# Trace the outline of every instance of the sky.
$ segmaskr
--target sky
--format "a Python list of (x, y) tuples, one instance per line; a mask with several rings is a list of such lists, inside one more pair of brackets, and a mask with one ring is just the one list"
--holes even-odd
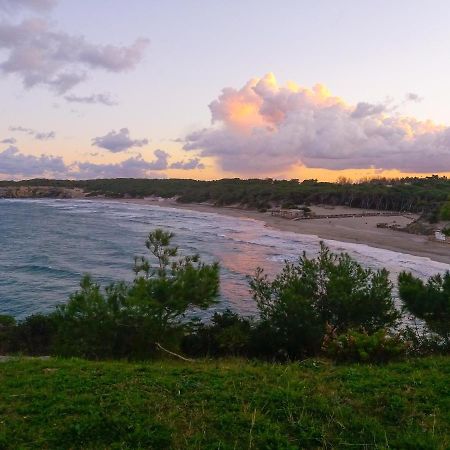
[(214, 179), (228, 177), (263, 177), (335, 180), (342, 176), (358, 179), (369, 176), (450, 175), (450, 3), (446, 0), (375, 0), (370, 2), (357, 0), (281, 0), (277, 2), (262, 0), (127, 0), (89, 0), (0, 0), (0, 179), (137, 177)]

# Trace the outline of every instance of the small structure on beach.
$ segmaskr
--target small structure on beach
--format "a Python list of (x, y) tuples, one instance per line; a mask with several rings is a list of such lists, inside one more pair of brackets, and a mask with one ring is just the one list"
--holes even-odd
[(284, 218), (289, 219), (293, 219), (304, 218), (306, 215), (304, 209), (272, 209), (270, 212), (272, 216), (275, 216)]
[(434, 236), (436, 241), (442, 242), (446, 242), (447, 240), (447, 236), (441, 231), (443, 230), (436, 230)]

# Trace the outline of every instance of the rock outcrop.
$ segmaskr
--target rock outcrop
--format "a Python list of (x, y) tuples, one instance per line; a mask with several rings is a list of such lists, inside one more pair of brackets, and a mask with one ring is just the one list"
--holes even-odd
[(0, 187), (0, 198), (62, 198), (60, 199), (69, 198), (81, 198), (85, 196), (84, 192), (80, 189), (71, 189), (55, 187), (51, 187), (41, 186), (37, 187), (31, 186), (8, 186), (4, 187)]

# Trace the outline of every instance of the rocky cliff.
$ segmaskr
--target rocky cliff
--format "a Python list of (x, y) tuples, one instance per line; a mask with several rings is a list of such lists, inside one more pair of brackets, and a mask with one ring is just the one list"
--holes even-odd
[(0, 187), (0, 198), (80, 198), (84, 197), (84, 192), (80, 189), (72, 189), (53, 187), (39, 186), (41, 187), (19, 186), (8, 186), (4, 187)]

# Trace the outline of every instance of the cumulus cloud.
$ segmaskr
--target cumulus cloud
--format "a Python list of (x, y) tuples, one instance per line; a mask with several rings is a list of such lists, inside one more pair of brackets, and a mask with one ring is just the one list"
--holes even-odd
[(420, 121), (412, 117), (403, 116), (386, 109), (386, 105), (374, 105), (363, 102), (353, 105), (331, 94), (324, 86), (319, 84), (310, 89), (291, 83), (280, 87), (272, 73), (264, 77), (252, 79), (240, 89), (225, 88), (219, 97), (209, 105), (213, 122), (211, 126), (187, 135), (184, 150), (199, 150), (201, 156), (216, 157), (223, 170), (247, 174), (254, 173), (269, 174), (287, 170), (299, 164), (314, 168), (341, 169), (373, 168), (382, 170), (395, 169), (406, 172), (437, 172), (450, 171), (450, 128), (434, 124), (430, 121)]
[(125, 151), (131, 148), (136, 147), (142, 147), (148, 144), (148, 139), (132, 139), (129, 132), (128, 128), (122, 128), (117, 132), (114, 130), (108, 133), (104, 136), (92, 138), (92, 145), (108, 150), (114, 153)]
[(97, 69), (115, 73), (124, 72), (135, 68), (142, 59), (148, 44), (148, 39), (138, 39), (132, 44), (128, 46), (98, 45), (90, 43), (82, 36), (74, 36), (55, 29), (47, 21), (35, 18), (25, 20), (17, 25), (6, 22), (0, 23), (0, 50), (6, 53), (6, 57), (0, 64), (0, 73), (14, 75), (20, 78), (26, 88), (42, 85), (48, 87), (59, 94), (63, 94), (87, 79), (87, 73)]
[(20, 126), (14, 126), (9, 128), (10, 131), (15, 132), (19, 132), (24, 133), (28, 135), (33, 136), (36, 140), (45, 141), (55, 139), (56, 135), (54, 131), (46, 132), (41, 132), (34, 130), (33, 129)]
[(42, 12), (47, 11), (51, 9), (56, 5), (57, 1), (55, 0), (0, 0), (0, 9), (9, 13), (14, 12), (18, 10), (25, 9), (30, 9), (38, 12)]
[(171, 169), (192, 170), (195, 169), (204, 169), (205, 167), (203, 163), (201, 163), (200, 158), (192, 158), (186, 161), (185, 160), (172, 163), (170, 166)]
[(18, 147), (10, 146), (0, 153), (0, 173), (14, 177), (20, 176), (21, 177), (48, 176), (55, 177), (65, 175), (67, 172), (67, 167), (61, 157), (41, 155), (39, 156), (27, 155), (20, 153)]
[(93, 94), (89, 96), (68, 95), (64, 97), (67, 102), (72, 103), (89, 104), (87, 105), (97, 104), (101, 104), (107, 106), (115, 106), (119, 103), (111, 98), (110, 94), (102, 94)]

